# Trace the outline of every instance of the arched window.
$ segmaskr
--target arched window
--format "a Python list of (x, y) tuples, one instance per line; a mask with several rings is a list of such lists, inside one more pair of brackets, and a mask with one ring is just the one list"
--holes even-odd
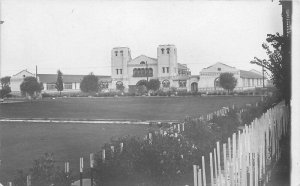
[(218, 78), (220, 77), (216, 78), (214, 82), (214, 86), (215, 88), (219, 88), (220, 86), (220, 78)]
[(119, 55), (118, 54), (118, 51), (115, 51), (115, 56)]
[(164, 80), (163, 79), (162, 84), (164, 88), (169, 88), (170, 86), (170, 81), (168, 80)]
[(164, 48), (161, 48), (161, 51), (163, 55), (164, 53)]
[(120, 51), (121, 56), (123, 56), (123, 50)]
[(141, 61), (140, 64), (145, 64), (145, 62), (143, 61)]
[(148, 75), (152, 77), (153, 75), (153, 69), (151, 68), (149, 68), (149, 74)]
[(137, 69), (135, 67), (133, 70), (133, 77), (137, 77)]
[(141, 75), (143, 78), (146, 74), (145, 69), (143, 67), (141, 70)]
[(137, 73), (137, 77), (141, 77), (141, 70), (142, 69), (138, 68)]
[(167, 54), (171, 53), (170, 52), (170, 48), (165, 49), (167, 50)]
[(117, 81), (116, 84), (116, 86), (120, 86), (124, 84), (123, 83), (122, 81)]

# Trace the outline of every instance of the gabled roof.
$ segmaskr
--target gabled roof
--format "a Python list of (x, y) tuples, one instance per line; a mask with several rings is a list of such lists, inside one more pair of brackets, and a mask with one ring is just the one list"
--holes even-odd
[[(57, 80), (57, 74), (38, 74), (39, 80), (40, 82), (47, 83), (55, 83)], [(81, 81), (85, 75), (69, 75), (63, 74), (63, 82), (68, 83), (80, 83)], [(95, 75), (97, 76), (99, 80), (104, 79), (108, 79), (111, 77), (109, 76), (99, 76)]]
[(16, 76), (24, 72), (31, 74), (33, 76), (34, 76), (36, 75), (28, 71), (27, 70), (28, 69), (23, 70), (12, 76)]
[(259, 74), (249, 71), (240, 70), (240, 77), (243, 78), (251, 78), (256, 79), (263, 78), (263, 76)]
[(236, 68), (231, 66), (230, 66), (226, 64), (219, 62), (216, 63), (208, 67), (207, 67), (203, 69), (207, 69), (216, 65), (219, 64), (232, 68)]
[(137, 57), (132, 59), (132, 61), (139, 58), (143, 57), (153, 59), (151, 60), (157, 61), (157, 59), (155, 58), (149, 57), (145, 55), (139, 55), (141, 56), (137, 56)]

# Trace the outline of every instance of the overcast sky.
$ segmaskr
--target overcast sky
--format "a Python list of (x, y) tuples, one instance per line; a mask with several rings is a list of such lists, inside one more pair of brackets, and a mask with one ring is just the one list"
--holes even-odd
[(178, 62), (186, 64), (190, 67), (192, 74), (198, 74), (204, 68), (217, 62), (221, 62), (245, 70), (255, 69), (260, 70), (260, 68), (249, 63), (254, 56), (265, 57), (265, 52), (261, 46), (265, 39), (267, 34), (277, 32), (282, 33), (281, 7), (277, 1), (256, 1), (252, 2), (240, 1), (115, 1), (79, 0), (2, 0), (2, 20), (6, 21), (1, 26), (2, 31), (1, 35), (2, 43), (1, 49), (2, 55), (1, 75), (13, 75), (24, 69), (35, 72), (35, 65), (38, 65), (38, 73), (56, 73), (58, 68), (65, 74), (86, 74), (93, 72), (98, 75), (110, 75), (110, 51), (113, 47), (124, 46), (130, 47), (133, 59), (142, 54), (156, 58), (156, 49), (159, 44), (175, 44), (178, 51)]

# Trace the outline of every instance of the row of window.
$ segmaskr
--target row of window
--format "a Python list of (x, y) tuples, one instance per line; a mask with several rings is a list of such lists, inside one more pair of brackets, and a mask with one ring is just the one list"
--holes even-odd
[(134, 68), (133, 71), (133, 77), (153, 77), (153, 69), (151, 68)]
[[(46, 90), (56, 90), (56, 85), (52, 83), (48, 83), (47, 85), (46, 83)], [(64, 83), (63, 86), (64, 89), (72, 89), (72, 83)]]
[(165, 73), (169, 73), (169, 67), (162, 67), (162, 72)]
[(122, 69), (116, 69), (116, 74), (119, 75), (117, 74), (122, 74)]
[(243, 86), (262, 86), (263, 84), (263, 79), (243, 79)]
[[(164, 53), (169, 54), (170, 54), (170, 50), (172, 49), (168, 48), (164, 49), (165, 48), (161, 48), (161, 54), (166, 54)], [(176, 53), (176, 49), (174, 49), (174, 53)]]

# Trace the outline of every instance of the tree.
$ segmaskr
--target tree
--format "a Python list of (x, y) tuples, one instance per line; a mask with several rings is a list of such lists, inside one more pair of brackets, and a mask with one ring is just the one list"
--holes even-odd
[(9, 85), (10, 85), (10, 78), (11, 78), (10, 76), (6, 76), (6, 77), (1, 78), (1, 85), (0, 96), (3, 100), (3, 98), (8, 96), (8, 95), (11, 91), (11, 89)]
[(57, 72), (57, 80), (55, 84), (55, 87), (60, 93), (61, 96), (61, 91), (63, 91), (63, 76), (62, 78), (63, 75), (61, 71), (59, 69)]
[(160, 81), (157, 79), (151, 79), (147, 84), (147, 89), (150, 90), (155, 91), (159, 89), (160, 87)]
[(34, 77), (28, 76), (30, 77), (25, 77), (23, 81), (20, 86), (20, 91), (21, 89), (22, 94), (27, 94), (32, 97), (34, 94), (35, 93), (40, 93), (43, 88), (42, 84), (38, 82), (36, 78)]
[(263, 49), (266, 50), (267, 56), (268, 54), (269, 59), (260, 59), (256, 57), (250, 63), (258, 65), (266, 69), (271, 72), (271, 79), (276, 88), (278, 89), (287, 103), (291, 102), (290, 101), (291, 95), (291, 44), (290, 37), (286, 36), (283, 36), (278, 33), (274, 34), (268, 34), (266, 39), (267, 43), (262, 44)]
[(9, 86), (10, 85), (10, 81), (11, 77), (9, 76), (4, 76), (6, 77), (2, 77), (1, 80), (1, 86), (2, 88), (6, 86)]
[(146, 93), (147, 93), (148, 89), (148, 84), (147, 80), (141, 80), (139, 81), (138, 81), (136, 85), (137, 87), (137, 92), (142, 95)]
[(228, 91), (228, 93), (229, 95), (229, 91), (231, 91), (236, 87), (237, 81), (235, 77), (234, 79), (234, 75), (231, 73), (221, 73), (219, 79), (220, 77), (220, 86), (224, 89)]
[(80, 84), (80, 88), (82, 92), (88, 93), (97, 92), (99, 88), (98, 81), (98, 77), (96, 76), (92, 73), (91, 73), (88, 75), (84, 76)]
[(120, 91), (121, 93), (125, 88), (123, 84), (117, 84), (116, 87), (116, 89)]

